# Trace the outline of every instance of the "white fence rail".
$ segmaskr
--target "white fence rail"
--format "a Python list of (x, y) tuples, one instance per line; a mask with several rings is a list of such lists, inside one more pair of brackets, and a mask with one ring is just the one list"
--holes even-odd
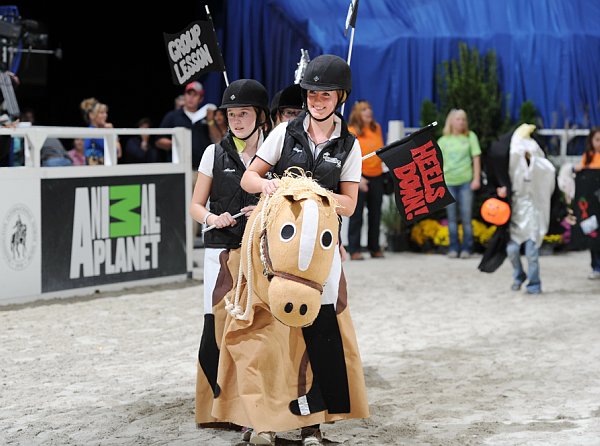
[[(76, 138), (104, 138), (105, 146), (104, 166), (110, 166), (118, 164), (117, 155), (117, 142), (119, 135), (160, 135), (171, 136), (173, 141), (172, 152), (172, 162), (177, 164), (182, 163), (189, 165), (191, 161), (191, 130), (182, 127), (166, 129), (118, 128), (105, 129), (82, 127), (66, 127), (32, 126), (33, 127), (0, 128), (0, 135), (24, 138), (25, 166), (30, 167), (40, 167), (40, 152), (47, 138), (63, 138), (67, 139)], [(184, 159), (186, 154), (190, 156), (189, 160)]]
[[(19, 303), (40, 299), (88, 294), (98, 290), (113, 290), (135, 285), (145, 285), (184, 280), (191, 275), (193, 243), (191, 218), (187, 212), (191, 198), (191, 131), (185, 128), (163, 129), (105, 129), (39, 126), (0, 130), (0, 135), (24, 138), (25, 166), (0, 168), (0, 304)], [(48, 167), (40, 166), (40, 152), (47, 138), (105, 138), (105, 164), (98, 166), (78, 166)], [(117, 164), (116, 142), (119, 135), (171, 135), (173, 142), (172, 163)]]
[[(589, 133), (589, 129), (541, 129), (536, 132), (542, 136), (551, 138), (554, 137), (558, 138), (558, 153), (553, 153), (549, 154), (549, 158), (555, 165), (559, 166), (567, 162), (578, 163), (581, 157), (579, 154), (571, 155), (568, 154), (568, 146), (575, 138), (586, 137)], [(388, 127), (387, 144), (402, 138), (407, 135), (419, 129), (415, 127), (405, 127), (403, 121), (399, 120), (393, 120), (388, 122)]]

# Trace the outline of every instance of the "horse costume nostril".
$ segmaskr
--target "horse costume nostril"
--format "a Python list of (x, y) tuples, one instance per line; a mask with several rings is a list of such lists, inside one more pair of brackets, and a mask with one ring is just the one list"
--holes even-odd
[[(284, 310), (287, 313), (291, 313), (293, 309), (293, 304), (289, 302), (285, 305)], [(301, 310), (302, 312), (302, 307)]]
[(302, 304), (299, 311), (301, 315), (305, 315), (307, 312), (308, 308), (306, 304)]

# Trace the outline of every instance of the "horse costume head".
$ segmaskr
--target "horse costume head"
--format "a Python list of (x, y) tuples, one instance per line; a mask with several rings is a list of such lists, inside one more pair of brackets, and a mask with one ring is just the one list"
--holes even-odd
[[(321, 296), (324, 284), (329, 274), (338, 242), (339, 221), (335, 209), (337, 205), (332, 194), (302, 173), (298, 174), (286, 172), (276, 192), (270, 196), (262, 196), (256, 208), (249, 219), (242, 241), (240, 269), (235, 304), (228, 304), (230, 312), (239, 319), (246, 319), (250, 309), (253, 292), (269, 307), (273, 316), (285, 325), (299, 327), (310, 325), (316, 318), (321, 307)], [(246, 304), (246, 312), (242, 315), (238, 304), (242, 273), (247, 279), (248, 300)]]

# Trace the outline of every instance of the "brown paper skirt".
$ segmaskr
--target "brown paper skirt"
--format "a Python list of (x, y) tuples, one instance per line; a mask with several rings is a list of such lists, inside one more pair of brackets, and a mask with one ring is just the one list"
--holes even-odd
[[(356, 337), (349, 310), (347, 306), (337, 316), (342, 341), (349, 387), (350, 412), (330, 414), (325, 410), (307, 415), (294, 415), (289, 408), (290, 402), (305, 394), (311, 387), (313, 378), (302, 329), (288, 327), (273, 318), (267, 305), (254, 295), (252, 301), (252, 309), (248, 320), (238, 320), (227, 315), (223, 325), (216, 324), (217, 337), (222, 332), (217, 381), (222, 391), (216, 399), (200, 369), (198, 375), (196, 414), (197, 422), (217, 421), (252, 427), (258, 432), (269, 431), (281, 432), (315, 424), (355, 418), (365, 418), (369, 416), (363, 372)], [(229, 271), (237, 271), (235, 255), (229, 258)], [(221, 320), (224, 303), (220, 302), (220, 309), (215, 309), (215, 320)], [(245, 297), (241, 304), (245, 309)], [(245, 296), (245, 289), (241, 295)]]

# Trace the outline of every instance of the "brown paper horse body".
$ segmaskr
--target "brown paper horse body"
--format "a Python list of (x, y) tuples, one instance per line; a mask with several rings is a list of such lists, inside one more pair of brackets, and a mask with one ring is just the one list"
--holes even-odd
[(210, 384), (199, 372), (197, 391), (196, 418), (198, 422), (225, 421), (252, 427), (258, 431), (283, 431), (319, 423), (351, 418), (368, 417), (368, 406), (360, 357), (346, 299), (345, 280), (342, 273), (338, 300), (335, 304), (321, 304), (322, 288), (338, 255), (338, 220), (332, 196), (310, 179), (284, 177), (278, 190), (272, 197), (262, 198), (247, 224), (241, 250), (231, 251), (227, 263), (228, 271), (235, 271), (230, 280), (235, 284), (224, 300), (230, 313), (223, 324), (217, 324), (216, 337), (220, 352), (216, 382)]

